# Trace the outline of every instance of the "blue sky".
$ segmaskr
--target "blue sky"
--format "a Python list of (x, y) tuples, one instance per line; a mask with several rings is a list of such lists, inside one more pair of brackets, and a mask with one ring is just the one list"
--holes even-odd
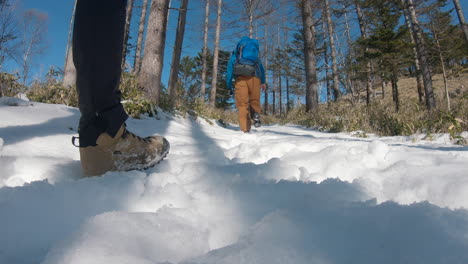
[[(75, 0), (19, 0), (23, 10), (33, 8), (37, 9), (48, 14), (49, 18), (48, 29), (48, 48), (45, 54), (38, 58), (33, 66), (33, 70), (32, 77), (43, 76), (51, 66), (63, 67), (70, 22), (73, 7)], [(202, 44), (204, 5), (203, 0), (191, 0), (189, 3), (189, 8), (187, 20), (186, 36), (184, 42), (183, 55), (193, 55), (201, 49)], [(168, 78), (174, 40), (174, 35), (177, 23), (177, 11), (171, 10), (166, 44), (165, 61), (163, 73), (163, 83), (166, 83)], [(227, 39), (226, 32), (221, 36), (224, 40), (221, 45), (223, 49), (229, 50), (233, 48), (235, 44), (233, 39)], [(467, 19), (468, 1), (460, 0)], [(172, 7), (179, 7), (179, 0), (172, 0)], [(210, 23), (213, 27), (215, 22), (214, 12), (212, 8), (212, 15)], [(214, 29), (210, 33), (210, 39), (214, 40)], [(136, 30), (132, 30), (131, 34), (136, 38)], [(11, 64), (6, 64), (11, 69), (15, 67)], [(132, 18), (137, 19), (138, 13)], [(136, 0), (137, 5), (142, 1)], [(139, 7), (135, 12), (139, 12)]]
[[(51, 66), (63, 67), (65, 59), (65, 55), (71, 16), (75, 0), (20, 0), (20, 10), (36, 9), (47, 14), (49, 19), (48, 24), (48, 33), (47, 37), (48, 47), (45, 53), (35, 60), (32, 71), (32, 77), (43, 76)], [(193, 32), (199, 32), (198, 28), (194, 28), (199, 22), (189, 24), (186, 29), (187, 35), (184, 45), (184, 51), (183, 55), (187, 55), (192, 54), (200, 49), (202, 45), (201, 38), (193, 37)], [(170, 23), (167, 38), (165, 61), (165, 73), (171, 62), (171, 51), (173, 46), (174, 36), (177, 20), (177, 13), (172, 11), (170, 15)], [(189, 15), (192, 22), (194, 17), (201, 22), (202, 17), (204, 10), (202, 6), (197, 4), (200, 1), (192, 1), (190, 8), (191, 8)], [(6, 69), (13, 71), (17, 67), (12, 61), (6, 63)], [(132, 32), (136, 39), (137, 30), (135, 28)], [(178, 0), (173, 1), (173, 6), (179, 5)], [(133, 18), (138, 19), (136, 13)], [(140, 1), (136, 1), (138, 4)]]
[[(36, 63), (33, 68), (33, 76), (47, 71), (50, 66), (54, 65), (62, 67), (64, 63), (64, 53), (66, 49), (70, 20), (74, 2), (73, 0), (59, 0), (61, 1), (53, 0), (20, 0), (20, 9), (24, 10), (34, 8), (48, 14), (49, 19), (48, 26), (48, 47), (46, 53), (37, 59)], [(10, 64), (6, 67), (15, 67)]]
[[(71, 16), (75, 0), (20, 0), (20, 8), (24, 10), (32, 8), (37, 9), (48, 14), (49, 18), (48, 25), (48, 47), (46, 53), (35, 60), (32, 71), (32, 77), (42, 77), (52, 65), (63, 68)], [(189, 10), (187, 18), (186, 34), (182, 56), (188, 55), (192, 55), (201, 50), (203, 43), (202, 44), (204, 6), (203, 1), (195, 0), (189, 1)], [(163, 82), (167, 83), (172, 56), (172, 52), (178, 15), (177, 11), (171, 9), (170, 14), (170, 21), (168, 28), (166, 44), (165, 61), (163, 75)], [(131, 35), (136, 39), (137, 32), (136, 25), (139, 18), (140, 7), (135, 7), (136, 12), (132, 18), (132, 27)], [(10, 62), (6, 64), (7, 69), (14, 70), (17, 66)], [(179, 7), (179, 0), (172, 0), (172, 7)], [(231, 48), (234, 44), (223, 43), (227, 48)], [(209, 38), (214, 39), (214, 34), (212, 31)], [(133, 53), (127, 58), (131, 60), (134, 54)], [(136, 0), (137, 5), (142, 1)], [(214, 20), (209, 22), (214, 23)]]

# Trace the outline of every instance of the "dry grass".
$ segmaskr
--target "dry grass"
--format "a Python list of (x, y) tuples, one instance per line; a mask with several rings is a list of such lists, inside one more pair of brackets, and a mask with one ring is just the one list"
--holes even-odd
[[(447, 80), (447, 84), (450, 98), (452, 99), (458, 97), (468, 94), (468, 71), (464, 72), (454, 73), (449, 74), (449, 76)], [(408, 100), (417, 100), (418, 98), (416, 78), (401, 78), (398, 83), (400, 97), (403, 101)], [(443, 78), (442, 74), (437, 74), (433, 76), (433, 87), (436, 100), (440, 102), (439, 107), (446, 107), (445, 90), (444, 85)], [(386, 96), (387, 94), (387, 99), (391, 100), (391, 86), (387, 84), (385, 91)], [(380, 84), (378, 91), (381, 91)]]

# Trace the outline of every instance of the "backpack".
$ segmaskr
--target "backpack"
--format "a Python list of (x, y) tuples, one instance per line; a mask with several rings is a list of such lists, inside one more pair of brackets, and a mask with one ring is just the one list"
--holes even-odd
[(237, 45), (235, 53), (236, 53), (236, 62), (234, 66), (234, 74), (238, 76), (255, 76), (258, 62), (259, 62), (259, 45), (258, 40), (247, 37), (243, 37)]

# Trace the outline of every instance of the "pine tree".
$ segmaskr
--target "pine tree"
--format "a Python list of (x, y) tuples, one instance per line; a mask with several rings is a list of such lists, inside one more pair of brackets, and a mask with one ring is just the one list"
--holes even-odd
[(379, 67), (383, 76), (382, 81), (389, 80), (392, 85), (392, 95), (395, 106), (397, 112), (400, 106), (400, 101), (398, 87), (398, 82), (400, 70), (407, 62), (405, 59), (405, 50), (410, 47), (403, 39), (406, 31), (399, 27), (399, 20), (402, 14), (400, 3), (396, 0), (383, 1), (375, 0), (370, 0), (365, 2), (364, 8), (366, 9), (366, 13), (372, 26), (367, 39), (362, 38), (359, 42), (366, 49), (365, 57), (369, 60), (373, 59), (379, 61)]

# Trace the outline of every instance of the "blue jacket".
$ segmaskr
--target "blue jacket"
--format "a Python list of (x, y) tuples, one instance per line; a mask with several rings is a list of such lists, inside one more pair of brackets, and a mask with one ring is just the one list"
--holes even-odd
[[(249, 37), (244, 36), (238, 43), (235, 50), (232, 53), (227, 67), (226, 76), (227, 88), (231, 90), (233, 89), (232, 84), (232, 79), (238, 77), (233, 74), (234, 66), (236, 62), (237, 58), (237, 52), (240, 46), (241, 46), (250, 39), (249, 38)], [(261, 84), (265, 84), (265, 73), (263, 65), (260, 60), (258, 61), (255, 73), (255, 76), (260, 78), (261, 80)]]

